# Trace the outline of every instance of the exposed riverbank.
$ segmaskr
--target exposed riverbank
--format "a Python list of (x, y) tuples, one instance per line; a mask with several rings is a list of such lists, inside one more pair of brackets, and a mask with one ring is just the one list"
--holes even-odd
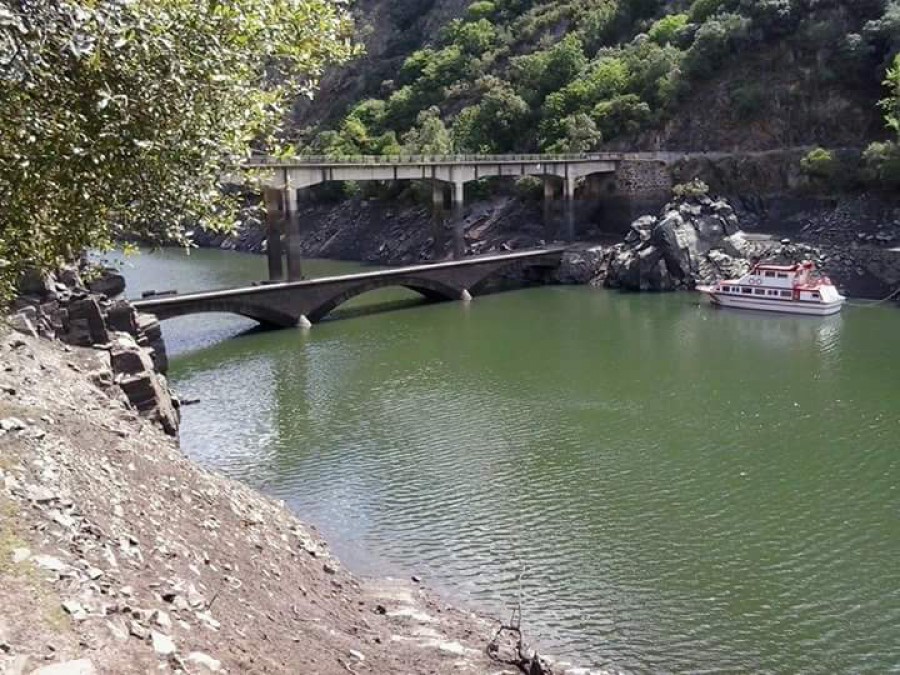
[[(28, 281), (15, 305), (19, 310), (0, 326), (0, 633), (0, 674), (78, 675), (162, 672), (207, 673), (519, 672), (489, 656), (487, 648), (499, 624), (442, 603), (421, 586), (419, 580), (357, 579), (340, 565), (314, 527), (302, 523), (282, 505), (224, 476), (204, 470), (183, 455), (176, 436), (180, 409), (161, 373), (168, 364), (157, 321), (137, 313), (121, 296), (125, 282), (117, 275), (105, 275), (85, 286), (75, 269)], [(513, 658), (512, 643), (503, 641), (494, 656)]]
[(296, 673), (395, 672), (497, 672), (484, 650), (492, 632), (489, 622), (439, 603), (414, 582), (366, 581), (354, 578), (334, 559), (314, 529), (298, 521), (284, 507), (235, 482), (203, 470), (182, 455), (175, 440), (135, 413), (118, 387), (98, 388), (96, 382), (109, 376), (110, 366), (107, 352), (7, 333), (0, 341), (0, 506), (4, 512), (0, 533), (0, 672), (29, 673), (48, 664), (78, 661), (59, 673), (232, 672)]

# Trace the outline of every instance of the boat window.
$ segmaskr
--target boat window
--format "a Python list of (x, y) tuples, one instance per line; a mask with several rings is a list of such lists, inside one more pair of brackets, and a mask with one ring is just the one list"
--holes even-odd
[(722, 288), (723, 292), (730, 293), (731, 291), (731, 287), (729, 286), (723, 286)]
[(781, 291), (781, 296), (784, 297), (790, 298), (792, 295), (791, 291)]
[(743, 294), (752, 294), (753, 290), (754, 289), (748, 288), (743, 288), (742, 291)]
[(820, 294), (817, 292), (812, 292), (811, 295), (813, 299), (820, 299)]
[(778, 295), (778, 291), (774, 290), (769, 290), (768, 293), (768, 295), (772, 296), (776, 296)]
[(777, 278), (782, 279), (787, 279), (788, 277), (789, 276), (785, 273), (778, 273), (777, 276)]
[(775, 272), (770, 271), (766, 271), (765, 273), (765, 277), (771, 278), (775, 277)]
[(766, 291), (762, 289), (755, 289), (754, 293), (756, 294), (754, 295), (765, 295), (766, 293)]

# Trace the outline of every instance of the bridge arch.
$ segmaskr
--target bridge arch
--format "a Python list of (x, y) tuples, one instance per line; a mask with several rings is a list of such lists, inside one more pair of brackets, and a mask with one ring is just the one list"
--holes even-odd
[(291, 327), (296, 325), (299, 317), (262, 304), (257, 304), (240, 299), (224, 298), (217, 299), (207, 299), (184, 306), (174, 307), (170, 310), (164, 305), (149, 310), (161, 320), (201, 313), (224, 313), (238, 315), (256, 321), (261, 324), (280, 327)]
[(403, 287), (416, 292), (428, 300), (434, 301), (445, 300), (456, 300), (460, 299), (463, 289), (447, 283), (420, 277), (411, 276), (407, 277), (372, 278), (363, 280), (344, 289), (308, 311), (307, 318), (313, 323), (319, 322), (335, 309), (355, 297), (374, 290), (391, 287)]
[[(547, 268), (547, 264), (538, 260), (520, 259), (516, 259), (495, 265), (487, 269), (484, 274), (471, 284), (469, 290), (472, 295), (479, 295), (485, 292), (487, 286), (496, 281), (504, 275), (514, 272), (522, 272), (528, 269), (542, 269)], [(559, 265), (553, 265), (554, 268)]]

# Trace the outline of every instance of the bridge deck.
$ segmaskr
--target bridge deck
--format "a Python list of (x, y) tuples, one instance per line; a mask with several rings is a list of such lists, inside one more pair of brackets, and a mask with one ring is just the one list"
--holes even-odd
[(562, 253), (567, 247), (549, 247), (501, 254), (491, 254), (471, 257), (461, 260), (405, 266), (344, 275), (323, 277), (290, 282), (266, 283), (257, 285), (162, 296), (153, 296), (134, 301), (133, 305), (139, 310), (145, 307), (157, 308), (161, 306), (174, 305), (190, 301), (214, 300), (237, 296), (246, 297), (258, 294), (266, 294), (281, 290), (306, 289), (339, 283), (405, 277), (419, 273), (481, 265), (488, 263), (524, 260)]

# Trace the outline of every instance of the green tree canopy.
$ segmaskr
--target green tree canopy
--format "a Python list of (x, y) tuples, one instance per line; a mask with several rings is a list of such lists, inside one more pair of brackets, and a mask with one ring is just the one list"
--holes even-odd
[(402, 150), (408, 154), (441, 155), (450, 154), (453, 150), (452, 138), (441, 117), (440, 111), (436, 106), (421, 112), (418, 116), (416, 126), (404, 135)]
[(311, 94), (325, 65), (351, 56), (350, 23), (342, 5), (326, 0), (226, 0), (201, 4), (190, 0), (60, 0), (0, 0), (0, 293), (8, 293), (25, 266), (50, 267), (91, 247), (108, 247), (118, 235), (133, 234), (158, 240), (181, 240), (186, 225), (222, 226), (230, 221), (234, 205), (219, 189), (222, 177), (235, 172), (253, 148), (272, 152), (291, 100), (300, 94)]

